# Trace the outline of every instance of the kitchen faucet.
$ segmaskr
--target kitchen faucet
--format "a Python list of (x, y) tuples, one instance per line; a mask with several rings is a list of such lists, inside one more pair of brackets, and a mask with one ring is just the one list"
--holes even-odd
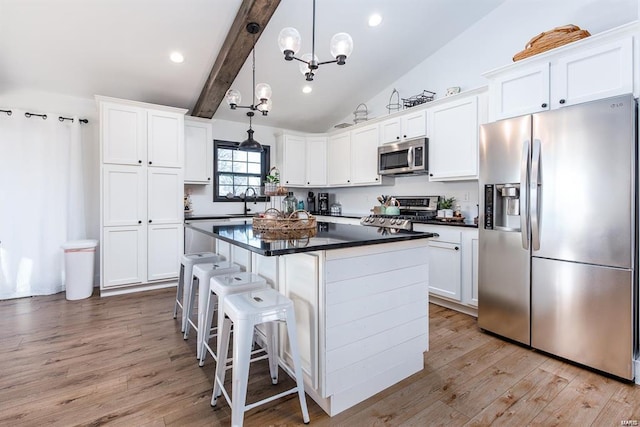
[(253, 193), (253, 204), (256, 204), (256, 196), (257, 198), (256, 190), (252, 187), (248, 187), (245, 191), (244, 198), (244, 207), (243, 211), (244, 215), (247, 215), (251, 210), (251, 209), (247, 207), (247, 193), (248, 193), (250, 189)]

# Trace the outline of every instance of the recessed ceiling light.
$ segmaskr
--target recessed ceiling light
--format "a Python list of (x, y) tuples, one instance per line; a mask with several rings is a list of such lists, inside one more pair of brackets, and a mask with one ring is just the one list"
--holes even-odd
[(373, 14), (369, 17), (368, 24), (371, 28), (372, 27), (378, 26), (381, 22), (382, 20), (382, 16), (378, 14)]
[(312, 92), (312, 87), (309, 85), (307, 85), (303, 87), (302, 92), (306, 94)]
[(171, 61), (175, 63), (182, 63), (184, 60), (184, 58), (182, 54), (178, 52), (172, 52), (170, 56)]

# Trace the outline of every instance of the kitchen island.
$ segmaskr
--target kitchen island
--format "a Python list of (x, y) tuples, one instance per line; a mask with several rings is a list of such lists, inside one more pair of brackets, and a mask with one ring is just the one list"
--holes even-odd
[[(393, 233), (386, 229), (342, 224), (319, 223), (317, 233), (313, 237), (283, 240), (263, 238), (253, 232), (251, 219), (187, 222), (186, 227), (214, 238), (216, 251), (232, 261), (266, 278), (270, 285), (294, 301), (298, 338), (306, 391), (331, 417), (423, 369), (423, 353), (428, 350), (428, 238), (435, 237), (435, 233), (402, 231)], [(280, 366), (291, 373), (288, 344), (283, 338), (279, 344)]]

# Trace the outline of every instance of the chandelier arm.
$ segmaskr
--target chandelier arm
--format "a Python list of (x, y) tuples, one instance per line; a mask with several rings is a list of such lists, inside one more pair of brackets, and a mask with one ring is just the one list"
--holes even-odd
[(317, 64), (318, 66), (326, 64), (335, 63), (339, 61), (337, 60), (332, 60), (330, 61), (320, 62)]

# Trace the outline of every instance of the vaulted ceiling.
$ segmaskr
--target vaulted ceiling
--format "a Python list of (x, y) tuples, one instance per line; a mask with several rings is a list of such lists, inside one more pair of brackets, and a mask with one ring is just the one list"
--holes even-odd
[[(3, 93), (25, 90), (50, 92), (88, 98), (97, 94), (186, 108), (193, 110), (242, 3), (236, 0), (0, 0), (0, 105)], [(303, 40), (300, 54), (311, 51), (312, 0), (281, 0), (256, 45), (256, 77), (258, 82), (268, 82), (273, 88), (273, 107), (268, 116), (257, 118), (255, 124), (309, 131), (325, 131), (349, 116), (358, 105), (374, 96), (505, 0), (317, 0), (316, 21), (316, 53), (321, 61), (330, 59), (329, 41), (334, 32), (349, 32), (354, 39), (354, 52), (343, 67), (332, 64), (320, 66), (309, 95), (301, 92), (306, 83), (296, 62), (285, 62), (277, 46), (278, 32), (286, 26), (298, 28)], [(251, 60), (249, 56), (231, 86), (243, 94), (242, 105), (251, 103)], [(237, 121), (247, 121), (242, 110), (232, 112), (223, 100), (213, 118)], [(382, 24), (372, 28), (367, 25), (368, 16), (375, 11), (383, 16)], [(180, 50), (186, 60), (180, 64), (169, 62), (169, 53)]]

